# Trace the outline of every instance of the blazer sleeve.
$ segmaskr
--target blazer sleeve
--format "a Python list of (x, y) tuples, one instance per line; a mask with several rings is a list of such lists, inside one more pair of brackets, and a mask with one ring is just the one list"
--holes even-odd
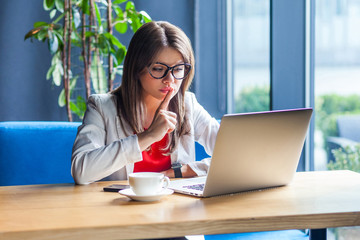
[[(192, 115), (194, 131), (194, 139), (203, 146), (207, 154), (211, 156), (213, 152), (215, 144), (216, 138), (219, 128), (219, 122), (208, 113), (196, 100), (195, 95), (191, 94), (192, 104)], [(189, 166), (196, 172), (198, 176), (202, 176), (207, 174), (209, 166), (210, 166), (211, 158), (206, 158), (199, 161), (189, 163)]]
[[(117, 124), (108, 120), (102, 111), (102, 100), (100, 96), (93, 95), (88, 98), (87, 109), (83, 120), (83, 124), (79, 126), (77, 135), (73, 146), (71, 170), (75, 183), (80, 184), (86, 184), (103, 179), (108, 176), (124, 167), (128, 164), (134, 163), (142, 160), (142, 156), (138, 142), (137, 135), (133, 135), (107, 143), (108, 136), (106, 134), (117, 134), (113, 132), (109, 133), (109, 124)], [(116, 129), (116, 126), (111, 127)]]

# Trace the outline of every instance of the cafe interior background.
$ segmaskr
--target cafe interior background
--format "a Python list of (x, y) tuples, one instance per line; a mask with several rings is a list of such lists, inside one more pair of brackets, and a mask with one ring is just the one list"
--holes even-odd
[[(336, 156), (330, 151), (329, 137), (339, 137), (338, 120), (342, 116), (349, 116), (359, 120), (347, 127), (356, 131), (360, 125), (360, 32), (358, 28), (360, 24), (360, 1), (354, 0), (272, 0), (151, 0), (133, 0), (137, 11), (144, 11), (154, 20), (166, 20), (182, 28), (192, 41), (196, 59), (196, 71), (195, 78), (190, 90), (196, 93), (198, 100), (214, 117), (219, 118), (226, 113), (238, 113), (292, 108), (313, 107), (315, 112), (298, 169), (302, 171), (345, 169), (360, 171), (360, 147), (355, 145), (334, 151)], [(55, 86), (51, 79), (47, 80), (46, 76), (51, 63), (52, 57), (45, 42), (28, 39), (24, 40), (25, 34), (34, 28), (33, 24), (39, 21), (50, 22), (49, 12), (44, 10), (42, 0), (1, 1), (0, 20), (0, 121), (69, 121), (64, 107), (59, 106), (58, 100), (62, 87)], [(356, 228), (337, 229), (336, 237), (356, 231), (360, 235), (360, 230)], [(133, 33), (129, 30), (118, 38), (126, 47)], [(78, 80), (72, 98), (84, 92), (83, 82)], [(349, 139), (356, 144), (360, 143), (360, 132), (356, 132), (355, 139)], [(117, 75), (114, 81), (115, 87), (121, 83), (121, 76)], [(79, 56), (72, 56), (73, 66), (81, 69), (76, 63)], [(82, 121), (77, 115), (73, 113), (74, 121)]]

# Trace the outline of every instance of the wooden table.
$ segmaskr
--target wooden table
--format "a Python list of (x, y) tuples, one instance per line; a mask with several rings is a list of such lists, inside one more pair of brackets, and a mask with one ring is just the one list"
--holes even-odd
[(353, 226), (360, 226), (360, 174), (349, 171), (330, 171), (326, 172), (307, 172), (297, 173), (292, 183), (288, 186), (264, 190), (203, 199), (177, 194), (164, 197), (160, 201), (147, 203), (132, 201), (117, 193), (103, 192), (103, 187), (115, 182), (101, 182), (83, 186), (75, 186), (70, 184), (16, 186), (0, 187), (0, 239), (109, 239), (155, 238), (191, 235), (262, 231), (286, 229), (322, 229), (330, 227)]

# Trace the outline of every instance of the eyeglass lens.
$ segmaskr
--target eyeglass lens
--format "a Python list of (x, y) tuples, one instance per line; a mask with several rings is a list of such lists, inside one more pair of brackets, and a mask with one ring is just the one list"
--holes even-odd
[(166, 64), (160, 63), (154, 63), (149, 67), (149, 71), (152, 77), (159, 79), (163, 78), (167, 75), (168, 71), (170, 71), (174, 78), (179, 80), (185, 78), (189, 72), (191, 68), (191, 65), (189, 64), (178, 64), (172, 67), (167, 66)]

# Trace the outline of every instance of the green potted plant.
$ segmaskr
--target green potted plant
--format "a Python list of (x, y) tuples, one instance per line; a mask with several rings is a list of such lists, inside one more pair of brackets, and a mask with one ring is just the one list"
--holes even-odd
[[(116, 74), (122, 75), (122, 63), (126, 52), (126, 48), (117, 37), (117, 35), (126, 33), (129, 28), (134, 32), (144, 23), (151, 21), (150, 15), (143, 11), (138, 12), (135, 8), (135, 2), (124, 0), (43, 0), (43, 6), (44, 10), (49, 11), (51, 22), (35, 22), (32, 29), (25, 35), (25, 39), (35, 39), (43, 42), (47, 42), (49, 51), (52, 55), (52, 60), (46, 78), (51, 79), (55, 85), (63, 88), (59, 96), (59, 106), (66, 106), (67, 115), (70, 122), (73, 120), (72, 113), (75, 113), (81, 119), (86, 109), (85, 100), (83, 96), (79, 95), (74, 99), (71, 98), (78, 79), (83, 79), (85, 88), (83, 95), (88, 98), (92, 91), (96, 93), (102, 93), (107, 92), (113, 89), (113, 82)], [(75, 50), (81, 52), (79, 59), (82, 64), (83, 73), (81, 75), (72, 73), (72, 54)]]
[(341, 149), (336, 149), (332, 150), (333, 154), (334, 154), (335, 160), (334, 162), (331, 162), (327, 165), (329, 170), (351, 170), (360, 173), (360, 144), (357, 144), (359, 145), (345, 147), (345, 149), (339, 148)]

